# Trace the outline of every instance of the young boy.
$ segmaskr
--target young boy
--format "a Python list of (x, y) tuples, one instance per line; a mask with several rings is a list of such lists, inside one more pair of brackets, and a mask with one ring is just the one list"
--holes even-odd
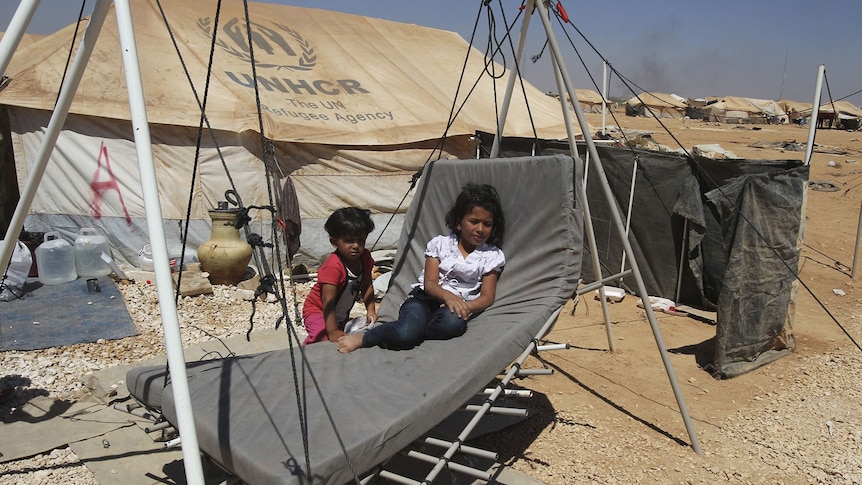
[(324, 227), (330, 237), (330, 241), (335, 249), (318, 270), (318, 280), (305, 301), (303, 308), (303, 317), (308, 335), (302, 345), (329, 340), (334, 343), (345, 334), (344, 325), (350, 318), (350, 311), (355, 301), (363, 301), (366, 308), (366, 323), (370, 324), (377, 320), (376, 304), (371, 281), (371, 273), (374, 262), (369, 251), (365, 247), (366, 237), (374, 230), (374, 224), (370, 217), (370, 211), (353, 207), (337, 209), (327, 220)]

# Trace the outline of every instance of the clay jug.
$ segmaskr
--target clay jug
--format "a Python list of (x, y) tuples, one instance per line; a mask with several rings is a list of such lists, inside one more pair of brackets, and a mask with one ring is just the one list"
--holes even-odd
[(252, 249), (250, 245), (240, 238), (239, 230), (234, 227), (238, 210), (227, 208), (227, 204), (220, 203), (218, 209), (210, 210), (209, 215), (212, 221), (212, 230), (210, 238), (198, 247), (198, 254), (201, 270), (209, 273), (209, 279), (212, 284), (235, 285), (243, 279), (247, 267), (252, 255)]

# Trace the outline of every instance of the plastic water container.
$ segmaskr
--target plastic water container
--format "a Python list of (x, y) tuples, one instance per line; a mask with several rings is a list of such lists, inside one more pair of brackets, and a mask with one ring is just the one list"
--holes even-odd
[(154, 269), (152, 249), (150, 244), (146, 244), (139, 252), (139, 268), (143, 271), (148, 271), (152, 272)]
[(75, 256), (76, 268), (78, 276), (89, 278), (109, 275), (112, 271), (110, 267), (101, 257), (101, 253), (106, 253), (109, 257), (111, 254), (106, 238), (93, 228), (81, 228), (78, 236), (75, 241)]
[(77, 278), (77, 272), (75, 260), (74, 247), (56, 232), (47, 232), (44, 236), (44, 240), (36, 250), (36, 258), (40, 282), (46, 285), (56, 285), (72, 281)]

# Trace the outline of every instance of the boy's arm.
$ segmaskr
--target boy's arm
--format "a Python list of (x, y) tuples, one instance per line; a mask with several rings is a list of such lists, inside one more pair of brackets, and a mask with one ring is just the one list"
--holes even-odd
[(336, 342), (341, 336), (345, 335), (343, 331), (339, 329), (335, 311), (336, 309), (337, 289), (336, 285), (328, 284), (325, 283), (321, 285), (321, 295), (325, 324), (328, 337), (331, 342)]
[(373, 281), (366, 289), (365, 293), (363, 296), (363, 301), (365, 305), (367, 317), (366, 321), (369, 323), (376, 321), (378, 318), (377, 312), (376, 299), (374, 294)]

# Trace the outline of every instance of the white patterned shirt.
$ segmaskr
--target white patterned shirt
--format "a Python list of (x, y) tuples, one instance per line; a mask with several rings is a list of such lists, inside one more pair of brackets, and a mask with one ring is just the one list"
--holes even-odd
[[(501, 249), (486, 243), (478, 247), (464, 258), (458, 247), (458, 240), (454, 232), (447, 235), (438, 235), (428, 242), (424, 256), (437, 258), (440, 262), (439, 267), (439, 283), (440, 287), (457, 295), (467, 301), (473, 300), (479, 297), (481, 289), (482, 277), (487, 274), (495, 271), (500, 272), (505, 264), (505, 256)], [(419, 277), (419, 283), (412, 286), (418, 286), (424, 290), (424, 268)]]

